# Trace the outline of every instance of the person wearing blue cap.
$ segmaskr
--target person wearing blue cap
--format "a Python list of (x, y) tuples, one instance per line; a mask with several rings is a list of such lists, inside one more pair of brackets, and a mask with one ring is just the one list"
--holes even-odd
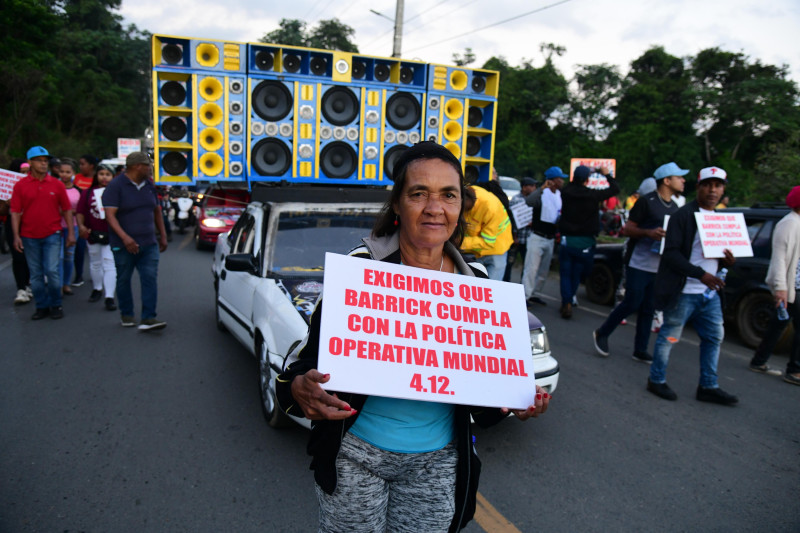
[(547, 303), (540, 296), (549, 271), (554, 249), (554, 239), (557, 232), (556, 223), (562, 207), (561, 190), (564, 179), (568, 177), (559, 167), (554, 166), (547, 169), (544, 174), (545, 182), (539, 190), (526, 198), (526, 203), (534, 209), (530, 232), (526, 246), (527, 252), (525, 259), (522, 277), (527, 305), (534, 303), (543, 305)]
[(63, 182), (48, 174), (49, 152), (41, 146), (33, 146), (27, 153), (31, 173), (15, 184), (10, 202), (14, 247), (19, 252), (24, 253), (30, 272), (30, 282), (37, 309), (31, 319), (38, 320), (49, 316), (53, 319), (63, 318), (62, 297), (62, 285), (59, 265), (61, 244), (62, 216), (66, 220), (67, 246), (75, 246), (75, 238), (72, 207)]
[(569, 319), (572, 315), (573, 299), (583, 275), (591, 272), (596, 242), (595, 238), (600, 230), (599, 203), (619, 193), (619, 186), (606, 167), (597, 171), (608, 179), (609, 188), (603, 189), (589, 189), (587, 182), (593, 170), (582, 164), (574, 170), (572, 181), (562, 189), (562, 211), (558, 226), (561, 233), (561, 246), (559, 252), (560, 286), (562, 302), (560, 312), (562, 318)]

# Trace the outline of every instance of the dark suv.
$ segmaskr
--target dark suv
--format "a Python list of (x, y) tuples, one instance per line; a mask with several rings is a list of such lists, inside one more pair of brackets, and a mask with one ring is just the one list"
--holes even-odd
[[(771, 257), (771, 243), (774, 227), (789, 211), (785, 205), (775, 204), (756, 204), (750, 208), (727, 208), (726, 213), (740, 212), (744, 214), (755, 257), (739, 258), (728, 273), (723, 297), (725, 321), (730, 331), (736, 331), (744, 344), (753, 348), (758, 345), (774, 310), (773, 299), (765, 282), (766, 275)], [(620, 244), (601, 244), (597, 246), (594, 268), (586, 280), (586, 291), (591, 302), (613, 306), (615, 290), (622, 276), (624, 246)], [(778, 345), (778, 351), (788, 347), (792, 330), (791, 325), (785, 332)]]

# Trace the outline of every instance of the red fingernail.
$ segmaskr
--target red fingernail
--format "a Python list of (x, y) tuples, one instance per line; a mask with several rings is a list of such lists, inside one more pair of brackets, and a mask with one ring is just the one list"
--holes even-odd
[(351, 415), (353, 415), (357, 414), (358, 411), (354, 409), (351, 409)]
[(322, 376), (326, 379), (330, 377), (330, 374), (325, 374)]
[(536, 394), (536, 399), (539, 400), (541, 400), (542, 399), (542, 395), (539, 393)]

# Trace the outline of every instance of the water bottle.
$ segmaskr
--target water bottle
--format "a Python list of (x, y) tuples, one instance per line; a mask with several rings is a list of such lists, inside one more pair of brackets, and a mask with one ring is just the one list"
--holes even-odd
[[(711, 299), (715, 293), (715, 289), (707, 288), (704, 293), (705, 300)], [(716, 275), (720, 280), (725, 281), (728, 270), (727, 268), (723, 268)]]
[(790, 317), (785, 305), (786, 304), (782, 301), (781, 301), (777, 312), (778, 320), (783, 321), (788, 321)]

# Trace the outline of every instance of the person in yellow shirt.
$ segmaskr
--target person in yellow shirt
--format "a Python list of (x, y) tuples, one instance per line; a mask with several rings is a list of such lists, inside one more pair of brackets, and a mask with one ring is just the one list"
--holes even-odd
[(729, 196), (725, 195), (720, 201), (719, 204), (716, 205), (715, 209), (724, 209), (728, 207), (730, 200)]
[(626, 211), (630, 211), (638, 199), (639, 197), (639, 193), (640, 192), (636, 191), (629, 196), (628, 197), (625, 202), (625, 209)]
[(461, 248), (463, 252), (475, 255), (478, 262), (485, 265), (489, 279), (502, 280), (505, 267), (506, 253), (513, 242), (512, 228), (509, 216), (501, 202), (494, 194), (480, 187), (467, 187), (465, 197), (465, 217), (467, 225)]

